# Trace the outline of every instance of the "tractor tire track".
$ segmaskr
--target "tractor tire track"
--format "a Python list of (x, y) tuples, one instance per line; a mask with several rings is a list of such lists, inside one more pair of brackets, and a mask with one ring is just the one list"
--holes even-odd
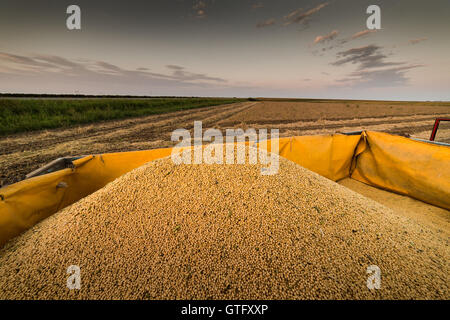
[(256, 102), (239, 103), (180, 111), (168, 114), (150, 116), (141, 118), (99, 123), (60, 130), (52, 130), (22, 134), (7, 137), (0, 142), (0, 186), (17, 182), (23, 179), (28, 173), (57, 158), (66, 156), (150, 149), (170, 146), (174, 144), (170, 139), (171, 132), (179, 128), (192, 129), (194, 121), (198, 120), (203, 121), (203, 127), (211, 126), (220, 120), (228, 118), (253, 106)]

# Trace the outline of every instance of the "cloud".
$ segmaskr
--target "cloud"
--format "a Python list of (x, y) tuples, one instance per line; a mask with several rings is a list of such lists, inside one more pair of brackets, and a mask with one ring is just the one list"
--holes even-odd
[(353, 40), (366, 36), (371, 33), (373, 33), (377, 31), (376, 29), (372, 30), (367, 29), (367, 30), (360, 31), (352, 35), (349, 40)]
[[(100, 67), (104, 70), (114, 72), (120, 73), (124, 71), (120, 68), (114, 65), (110, 64), (106, 62), (101, 61), (97, 61), (96, 64), (96, 65)], [(141, 71), (143, 71), (142, 69)]]
[(345, 44), (351, 41), (368, 36), (368, 35), (376, 32), (379, 30), (373, 29), (375, 30), (371, 30), (367, 29), (368, 30), (363, 30), (355, 33), (351, 36), (343, 39), (341, 39), (338, 41), (338, 45), (335, 47), (341, 47)]
[(166, 65), (167, 68), (175, 70), (182, 70), (185, 68), (180, 66), (174, 65)]
[(287, 15), (283, 18), (288, 21), (292, 20), (295, 16), (299, 15), (303, 10), (304, 9), (301, 8), (297, 9), (291, 12)]
[(336, 38), (339, 32), (338, 30), (334, 30), (329, 33), (329, 34), (321, 36), (317, 36), (314, 41), (314, 44), (316, 44), (330, 41)]
[(265, 6), (260, 2), (258, 2), (251, 5), (252, 10), (253, 9), (257, 9), (262, 8)]
[(389, 87), (398, 86), (403, 86), (408, 84), (409, 80), (406, 76), (407, 71), (420, 67), (424, 65), (416, 64), (414, 65), (402, 66), (398, 67), (388, 68), (377, 70), (366, 70), (356, 71), (352, 73), (346, 78), (337, 80), (337, 82), (348, 84), (355, 88)]
[(274, 25), (275, 25), (276, 21), (274, 18), (271, 18), (267, 20), (259, 23), (255, 26), (258, 28), (262, 28), (267, 27)]
[(82, 66), (63, 58), (55, 56), (48, 55), (48, 56), (41, 55), (37, 55), (33, 58), (29, 57), (0, 52), (0, 62), (1, 60), (20, 66), (20, 70), (31, 71), (35, 69), (44, 68), (68, 68), (78, 68), (82, 67)]
[(151, 85), (180, 86), (201, 86), (216, 85), (227, 82), (226, 80), (218, 77), (213, 77), (206, 74), (188, 71), (183, 67), (175, 65), (167, 65), (166, 68), (170, 70), (168, 73), (160, 73), (150, 72), (148, 68), (142, 67), (135, 70), (128, 70), (104, 61), (80, 60), (83, 62), (78, 62), (58, 56), (48, 55), (35, 55), (23, 56), (0, 52), (0, 69), (6, 72), (10, 75), (18, 75), (30, 78), (36, 77), (50, 80), (64, 81), (69, 78), (87, 82), (100, 81), (119, 83), (135, 83)]
[(176, 66), (172, 65), (168, 65), (167, 68), (173, 70), (172, 77), (174, 79), (179, 80), (184, 82), (189, 81), (198, 81), (200, 80), (216, 82), (226, 82), (226, 80), (216, 77), (211, 77), (204, 74), (194, 73), (186, 71), (184, 67)]
[(406, 85), (410, 79), (405, 76), (407, 72), (413, 69), (425, 66), (420, 64), (409, 64), (405, 62), (392, 62), (386, 61), (387, 56), (382, 51), (382, 47), (373, 44), (367, 46), (355, 48), (337, 53), (338, 60), (330, 64), (335, 66), (339, 66), (347, 64), (354, 64), (358, 65), (356, 70), (347, 75), (345, 78), (336, 80), (337, 82), (357, 88), (361, 88), (399, 86)]
[(325, 7), (330, 3), (329, 2), (327, 2), (320, 4), (317, 6), (304, 12), (302, 8), (293, 11), (284, 17), (285, 21), (284, 25), (289, 25), (294, 23), (299, 24), (307, 24), (311, 17), (313, 15)]
[(206, 17), (206, 10), (208, 6), (206, 0), (196, 0), (193, 5), (193, 9), (197, 18), (202, 18)]
[(330, 64), (337, 66), (343, 65), (348, 63), (355, 64), (359, 64), (359, 70), (370, 68), (374, 68), (386, 66), (400, 65), (404, 63), (400, 62), (386, 62), (384, 59), (388, 57), (381, 52), (381, 47), (372, 44), (367, 46), (357, 48), (353, 48), (348, 50), (337, 53), (338, 60)]
[(427, 40), (429, 39), (425, 38), (416, 38), (418, 39), (413, 39), (409, 41), (410, 46), (411, 45), (414, 45)]

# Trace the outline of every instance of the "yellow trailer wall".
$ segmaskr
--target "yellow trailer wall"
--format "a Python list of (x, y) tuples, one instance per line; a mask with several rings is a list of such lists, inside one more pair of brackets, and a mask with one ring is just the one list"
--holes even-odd
[[(348, 177), (356, 148), (362, 136), (356, 135), (353, 136), (338, 134), (332, 135), (302, 136), (297, 137), (283, 138), (279, 138), (279, 155), (292, 161), (331, 180), (336, 181)], [(269, 140), (266, 146), (262, 147), (271, 150), (271, 144)]]
[(373, 186), (391, 191), (411, 197), (450, 210), (450, 147), (435, 145), (402, 137), (379, 132), (366, 132), (360, 144), (356, 163), (356, 167), (350, 177)]
[[(437, 146), (404, 138), (376, 132), (363, 132), (362, 135), (349, 136), (345, 135), (305, 136), (279, 139), (279, 151), (280, 155), (332, 180), (336, 181), (350, 176), (365, 183), (395, 192), (404, 194), (450, 210), (450, 147)], [(49, 174), (29, 179), (0, 189), (0, 247), (9, 239), (28, 229), (41, 220), (101, 188), (118, 177), (150, 161), (168, 156), (173, 152), (171, 148), (143, 151), (105, 154), (88, 156), (74, 161), (74, 168), (66, 169)], [(270, 140), (267, 144), (267, 149), (270, 150)]]
[[(168, 156), (170, 156), (172, 148), (143, 151), (105, 154), (86, 157), (73, 161), (75, 167), (32, 178), (0, 189), (0, 247), (9, 239), (28, 229), (41, 220), (96, 191), (120, 176), (150, 161)], [(66, 187), (58, 187), (62, 182)]]

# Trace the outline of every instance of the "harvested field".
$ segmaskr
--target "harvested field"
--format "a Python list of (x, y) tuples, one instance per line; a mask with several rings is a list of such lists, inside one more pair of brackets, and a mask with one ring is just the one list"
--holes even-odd
[(255, 123), (262, 124), (267, 122), (272, 124), (277, 122), (282, 123), (300, 121), (331, 120), (345, 120), (371, 118), (384, 118), (394, 116), (412, 116), (436, 114), (450, 114), (450, 105), (413, 104), (392, 102), (391, 104), (384, 102), (380, 103), (372, 102), (355, 102), (351, 101), (346, 103), (338, 102), (319, 103), (311, 102), (271, 102), (269, 101), (260, 103), (229, 118), (226, 121), (231, 123), (243, 121), (248, 124)]
[[(363, 101), (328, 101), (308, 102), (264, 101), (244, 110), (225, 120), (218, 123), (222, 126), (234, 126), (245, 125), (250, 127), (279, 128), (282, 136), (328, 134), (338, 132), (347, 132), (364, 130), (381, 131), (396, 134), (408, 135), (419, 138), (429, 139), (434, 122), (436, 117), (450, 117), (450, 103), (413, 102)], [(444, 122), (438, 133), (437, 141), (450, 142), (450, 128)]]
[(249, 102), (226, 105), (214, 106), (130, 119), (104, 122), (74, 127), (65, 129), (49, 130), (13, 135), (0, 138), (0, 185), (10, 184), (24, 179), (26, 174), (57, 158), (72, 155), (99, 154), (97, 153), (144, 150), (166, 147), (175, 145), (170, 138), (173, 131), (180, 128), (192, 129), (195, 120), (203, 121), (204, 127), (212, 127), (219, 121), (255, 104), (255, 102)]
[[(11, 184), (24, 178), (26, 174), (59, 157), (97, 153), (142, 150), (171, 146), (175, 145), (169, 140), (173, 130), (181, 128), (192, 129), (194, 120), (203, 121), (203, 127), (224, 130), (228, 128), (278, 128), (282, 137), (288, 136), (326, 134), (364, 130), (382, 131), (397, 134), (405, 134), (428, 140), (436, 117), (441, 116), (450, 117), (450, 104), (433, 102), (343, 101), (334, 100), (284, 101), (265, 101), (253, 101), (174, 112), (160, 115), (154, 115), (124, 120), (118, 120), (78, 126), (11, 135), (0, 138), (0, 184)], [(450, 142), (450, 127), (446, 124), (442, 124), (437, 136), (437, 141)]]
[[(275, 176), (260, 176), (261, 165), (174, 165), (170, 159), (162, 159), (150, 163), (125, 175), (93, 194), (43, 221), (22, 235), (10, 241), (0, 252), (0, 299), (277, 299), (450, 299), (448, 237), (415, 220), (396, 215), (392, 210), (332, 182), (285, 159), (280, 159), (280, 172)], [(71, 264), (81, 267), (81, 289), (69, 291), (66, 287), (67, 269)], [(368, 290), (366, 267), (376, 264), (381, 270), (382, 281), (380, 290)]]

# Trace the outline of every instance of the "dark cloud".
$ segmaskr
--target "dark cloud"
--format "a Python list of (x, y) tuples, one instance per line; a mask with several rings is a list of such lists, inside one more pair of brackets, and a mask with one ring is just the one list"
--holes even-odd
[[(340, 41), (337, 43), (335, 43), (331, 45), (326, 47), (322, 47), (320, 50), (320, 52), (325, 53), (323, 52), (329, 51), (333, 49), (339, 48), (342, 47), (342, 43)], [(316, 53), (318, 52), (316, 49)]]
[[(120, 68), (114, 65), (110, 64), (106, 62), (101, 61), (97, 61), (96, 64), (98, 66), (104, 70), (113, 72), (117, 72), (119, 73), (124, 71)], [(141, 70), (139, 71), (143, 71), (145, 70)]]
[(167, 65), (166, 67), (170, 69), (177, 70), (182, 70), (185, 68), (180, 66), (174, 65)]
[(303, 10), (304, 9), (300, 8), (298, 9), (297, 9), (293, 11), (292, 11), (287, 15), (283, 19), (287, 21), (287, 22), (292, 20), (295, 17), (303, 12)]
[(295, 23), (298, 24), (307, 24), (311, 17), (313, 15), (328, 5), (329, 5), (329, 1), (324, 3), (320, 4), (313, 8), (306, 11), (305, 12), (302, 8), (293, 11), (284, 17), (285, 21), (284, 25), (287, 25)]
[(330, 49), (336, 48), (340, 48), (342, 47), (349, 42), (360, 38), (363, 38), (369, 35), (369, 34), (377, 32), (379, 30), (364, 30), (356, 33), (349, 37), (341, 39), (338, 39), (336, 43), (332, 46), (329, 47), (322, 51), (332, 50)]
[[(42, 68), (54, 68), (59, 66), (51, 61), (53, 58), (49, 56), (45, 58), (42, 56), (38, 56), (33, 58), (29, 57), (12, 54), (0, 52), (0, 61), (4, 61), (19, 66), (21, 70), (31, 70), (37, 68), (37, 69)], [(66, 59), (60, 58), (56, 60), (62, 61)], [(65, 61), (62, 65), (68, 65)]]
[(34, 58), (35, 60), (42, 61), (50, 63), (61, 66), (61, 67), (70, 68), (75, 68), (84, 67), (78, 63), (71, 61), (68, 59), (59, 56), (51, 55), (36, 55)]
[(276, 21), (274, 18), (270, 18), (272, 19), (269, 19), (265, 21), (261, 22), (256, 25), (257, 28), (269, 27), (270, 26), (275, 25)]
[(406, 77), (406, 73), (410, 70), (424, 66), (417, 64), (415, 65), (410, 65), (391, 68), (387, 68), (378, 70), (366, 70), (356, 71), (352, 73), (346, 78), (337, 80), (337, 82), (348, 84), (355, 88), (389, 87), (399, 86), (403, 86), (408, 84), (409, 80), (410, 79)]
[(372, 44), (364, 47), (354, 48), (344, 51), (338, 53), (337, 56), (339, 59), (331, 64), (335, 66), (343, 65), (348, 63), (355, 64), (359, 64), (358, 70), (361, 70), (369, 68), (374, 68), (388, 66), (401, 65), (405, 63), (399, 62), (387, 62), (384, 60), (388, 57), (381, 52), (381, 47)]
[(226, 82), (226, 80), (216, 77), (211, 77), (205, 74), (194, 73), (186, 71), (184, 71), (184, 67), (183, 69), (180, 69), (174, 70), (171, 76), (174, 79), (185, 82), (202, 80), (203, 81), (222, 82)]
[(36, 75), (45, 78), (51, 78), (58, 79), (74, 76), (83, 79), (108, 81), (139, 82), (150, 84), (173, 85), (211, 85), (228, 82), (225, 79), (209, 76), (205, 74), (186, 71), (184, 67), (173, 65), (166, 66), (171, 72), (167, 74), (150, 72), (148, 68), (138, 68), (135, 70), (128, 70), (104, 61), (100, 61), (80, 60), (83, 62), (78, 62), (57, 56), (47, 55), (39, 55), (23, 56), (0, 52), (0, 67), (8, 71), (9, 74), (31, 75)]
[(331, 64), (335, 66), (341, 66), (349, 63), (358, 65), (357, 69), (345, 78), (335, 81), (357, 88), (385, 87), (402, 86), (408, 84), (409, 79), (406, 75), (409, 70), (424, 66), (419, 64), (409, 64), (405, 62), (391, 62), (385, 61), (387, 56), (381, 52), (383, 48), (372, 44), (364, 47), (354, 48), (341, 52), (337, 54), (338, 60)]
[(361, 38), (367, 36), (367, 35), (378, 31), (376, 30), (364, 30), (356, 33), (349, 37), (340, 39), (337, 39), (339, 32), (338, 30), (334, 30), (328, 34), (324, 35), (320, 35), (316, 37), (314, 41), (314, 45), (319, 44), (324, 44), (328, 42), (332, 42), (333, 41), (333, 44), (326, 47), (321, 48), (320, 52), (325, 52), (334, 49), (342, 48), (344, 45), (353, 40)]
[[(302, 25), (305, 30), (308, 26), (308, 23), (313, 15), (318, 12), (329, 4), (329, 2), (325, 2), (320, 4), (315, 7), (305, 11), (303, 8), (299, 8), (290, 12), (283, 17), (284, 23), (281, 25), (286, 26), (292, 24), (298, 24)], [(261, 28), (271, 26), (275, 24), (277, 21), (273, 18), (264, 21), (257, 24), (257, 28)], [(331, 35), (332, 39), (336, 35)]]

